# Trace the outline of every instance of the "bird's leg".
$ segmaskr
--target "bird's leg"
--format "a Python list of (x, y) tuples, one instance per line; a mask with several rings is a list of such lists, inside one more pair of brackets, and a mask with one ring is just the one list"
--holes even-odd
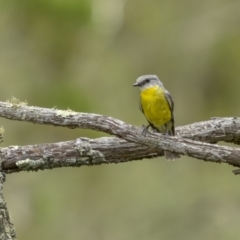
[(162, 133), (162, 135), (166, 137), (170, 136), (169, 132), (168, 131), (166, 123), (165, 126), (165, 132)]
[(147, 132), (148, 134), (148, 129), (150, 126), (151, 125), (144, 126), (143, 124), (143, 130), (141, 136), (142, 134), (145, 138), (146, 136)]
[(167, 139), (169, 135), (167, 131), (166, 133), (162, 133), (162, 134), (164, 138), (165, 141)]

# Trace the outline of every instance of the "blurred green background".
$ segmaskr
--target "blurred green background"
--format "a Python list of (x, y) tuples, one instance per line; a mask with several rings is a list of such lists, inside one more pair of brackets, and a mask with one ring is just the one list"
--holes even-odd
[[(0, 2), (0, 64), (1, 102), (14, 96), (35, 106), (64, 109), (108, 115), (139, 126), (146, 122), (138, 107), (139, 90), (132, 87), (137, 77), (143, 74), (157, 74), (172, 95), (175, 102), (175, 114), (177, 126), (217, 117), (239, 116), (240, 62), (240, 0), (169, 1), (105, 0), (25, 0), (17, 1), (9, 0)], [(239, 235), (240, 201), (239, 178), (231, 173), (232, 167), (223, 164), (219, 165), (184, 157), (180, 161), (168, 162), (163, 158), (140, 161), (115, 165), (51, 170), (34, 173), (23, 173), (8, 175), (4, 190), (6, 199), (17, 231), (18, 239), (60, 239), (116, 240), (129, 239), (134, 240), (185, 239), (237, 239)], [(65, 141), (79, 137), (99, 137), (105, 134), (85, 130), (57, 128), (1, 119), (1, 124), (5, 129), (5, 142), (3, 146)]]

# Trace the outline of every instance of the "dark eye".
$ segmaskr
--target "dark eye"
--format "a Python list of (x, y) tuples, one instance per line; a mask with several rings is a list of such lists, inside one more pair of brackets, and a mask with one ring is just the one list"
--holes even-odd
[(150, 79), (148, 77), (145, 81), (148, 83), (149, 81), (150, 83)]

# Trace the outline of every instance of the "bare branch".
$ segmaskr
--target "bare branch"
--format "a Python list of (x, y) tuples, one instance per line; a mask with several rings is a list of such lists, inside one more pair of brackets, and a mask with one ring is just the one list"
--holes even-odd
[(176, 129), (177, 134), (184, 138), (211, 143), (216, 143), (220, 141), (222, 141), (236, 144), (240, 144), (240, 118), (236, 117), (231, 117), (227, 118), (212, 118), (212, 120), (195, 123), (183, 126)]
[[(240, 167), (240, 150), (236, 148), (215, 145), (210, 143), (214, 143), (221, 141), (231, 142), (239, 144), (240, 134), (240, 118), (219, 118), (204, 122), (196, 123), (182, 127), (177, 128), (177, 133), (179, 137), (164, 136), (156, 133), (152, 133), (145, 137), (141, 135), (141, 129), (125, 123), (119, 120), (109, 117), (95, 114), (79, 113), (69, 110), (65, 111), (59, 110), (25, 106), (20, 104), (6, 103), (0, 102), (0, 116), (13, 120), (26, 121), (42, 124), (50, 124), (56, 126), (62, 126), (72, 128), (85, 128), (105, 132), (116, 136), (120, 138), (101, 138), (93, 140), (83, 138), (72, 141), (50, 144), (34, 145), (30, 146), (2, 148), (0, 154), (2, 162), (2, 169), (7, 172), (30, 170), (35, 170), (67, 166), (97, 165), (105, 163), (112, 163), (123, 162), (152, 157), (162, 156), (163, 150), (167, 150), (189, 156), (206, 161), (227, 163), (233, 166)], [(208, 143), (199, 142), (204, 141)]]
[(142, 145), (124, 141), (126, 140), (110, 137), (99, 138), (93, 140), (85, 138), (80, 138), (74, 141), (49, 144), (22, 146), (24, 147), (13, 146), (1, 149), (0, 155), (2, 162), (2, 171), (8, 172), (25, 171), (33, 171), (63, 167), (77, 167), (87, 165), (96, 165), (112, 163), (117, 163), (138, 160), (145, 158), (151, 158), (164, 155), (162, 149), (169, 149), (206, 161), (221, 163), (221, 162), (231, 164), (229, 165), (240, 167), (240, 163), (239, 158), (240, 154), (240, 150), (238, 149), (199, 142), (181, 138), (167, 137), (154, 133), (149, 136), (145, 137), (138, 133), (138, 134), (129, 135), (128, 138), (144, 145)]
[(16, 239), (16, 233), (11, 218), (7, 209), (7, 206), (3, 196), (3, 184), (5, 180), (5, 174), (0, 172), (0, 239), (2, 240), (9, 239), (7, 240), (12, 240)]
[(66, 167), (70, 166), (75, 167), (89, 165), (94, 165), (123, 162), (135, 160), (139, 160), (145, 158), (150, 158), (163, 155), (163, 151), (154, 149), (128, 142), (122, 139), (111, 137), (103, 137), (96, 139), (80, 138), (74, 141), (70, 141), (57, 143), (36, 145), (22, 146), (24, 147), (13, 146), (1, 149), (0, 155), (2, 160), (2, 170), (6, 172), (23, 171), (36, 171), (42, 169), (50, 169), (60, 167)]
[[(88, 113), (80, 113), (69, 110), (64, 111), (62, 110), (42, 108), (30, 106), (26, 106), (26, 102), (15, 102), (0, 102), (0, 116), (12, 120), (25, 121), (35, 123), (74, 128), (90, 129), (107, 133), (120, 137), (123, 129), (127, 124), (119, 120), (106, 116)], [(236, 144), (240, 144), (240, 118), (234, 117), (227, 118), (215, 118), (211, 120), (192, 124), (177, 128), (176, 130), (177, 134), (184, 138), (188, 138), (194, 140), (212, 143), (216, 143), (219, 141), (231, 142)]]

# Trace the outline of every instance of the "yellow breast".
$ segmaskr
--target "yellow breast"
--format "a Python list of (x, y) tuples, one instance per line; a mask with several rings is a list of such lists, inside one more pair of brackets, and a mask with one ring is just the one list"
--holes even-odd
[(162, 125), (163, 126), (170, 121), (172, 117), (171, 110), (168, 103), (164, 93), (164, 92), (165, 91), (157, 86), (156, 87), (152, 87), (145, 89), (141, 92), (141, 105), (143, 109), (145, 116), (150, 123), (160, 130)]

